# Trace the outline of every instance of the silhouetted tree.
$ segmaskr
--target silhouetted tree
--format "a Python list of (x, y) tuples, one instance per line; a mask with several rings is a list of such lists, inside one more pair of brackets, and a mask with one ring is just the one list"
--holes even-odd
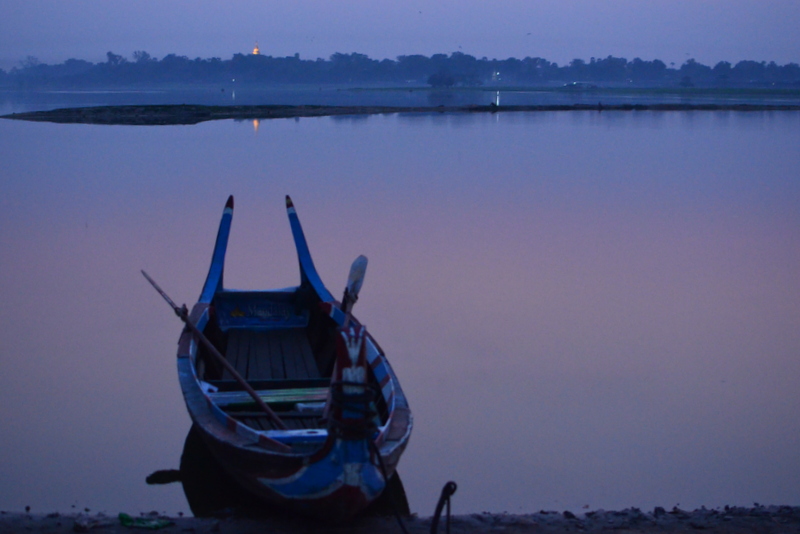
[(28, 55), (24, 60), (20, 61), (20, 66), (24, 69), (28, 69), (37, 67), (40, 63), (38, 57), (34, 56)]
[(426, 82), (433, 87), (453, 87), (456, 82), (455, 77), (445, 71), (440, 71), (436, 73), (429, 76)]
[(133, 58), (136, 63), (144, 63), (154, 61), (154, 58), (151, 57), (150, 54), (145, 51), (133, 51)]
[(729, 84), (732, 70), (732, 67), (730, 63), (726, 61), (720, 61), (713, 67), (712, 72), (714, 76), (716, 85), (725, 86)]
[[(569, 73), (571, 77), (575, 80), (579, 80), (588, 79), (588, 72), (587, 65), (585, 61), (581, 59), (573, 59), (569, 65)], [(594, 61), (594, 58), (591, 60)]]
[(627, 70), (628, 74), (633, 81), (642, 82), (657, 82), (664, 81), (667, 76), (667, 67), (661, 60), (644, 61), (637, 57), (627, 65)]
[(590, 79), (598, 81), (620, 81), (626, 79), (626, 72), (627, 60), (623, 58), (616, 58), (609, 55), (606, 59), (599, 59), (591, 58), (590, 62), (586, 67)]
[(400, 79), (404, 81), (419, 81), (426, 80), (428, 76), (432, 73), (431, 62), (428, 57), (421, 55), (413, 55), (409, 56), (399, 56), (397, 59), (397, 67), (396, 71)]
[(763, 80), (765, 72), (766, 63), (747, 60), (737, 63), (732, 69), (731, 74), (732, 78), (741, 83), (750, 84)]
[(632, 61), (611, 56), (604, 58), (591, 58), (589, 62), (577, 58), (563, 67), (539, 57), (511, 58), (501, 60), (476, 57), (463, 53), (399, 56), (395, 59), (376, 60), (359, 53), (335, 53), (327, 59), (304, 60), (297, 54), (285, 57), (247, 54), (234, 54), (230, 60), (194, 58), (170, 54), (159, 60), (140, 50), (133, 53), (133, 61), (129, 62), (122, 56), (108, 51), (105, 62), (94, 64), (83, 60), (71, 59), (56, 65), (44, 64), (31, 55), (0, 78), (2, 86), (24, 89), (39, 87), (83, 87), (131, 84), (186, 83), (200, 82), (225, 84), (236, 78), (236, 84), (295, 83), (427, 83), (436, 87), (451, 87), (455, 85), (477, 85), (490, 81), (506, 84), (545, 84), (557, 81), (593, 81), (611, 83), (631, 81), (637, 83), (683, 85), (765, 85), (800, 86), (800, 66), (794, 63), (781, 66), (773, 62), (741, 61), (734, 66), (727, 62), (720, 62), (712, 68), (690, 59), (677, 69), (659, 60), (645, 61), (637, 57)]
[(110, 51), (106, 53), (107, 59), (107, 64), (115, 66), (126, 62), (127, 61), (123, 56), (115, 54)]
[(679, 74), (681, 77), (681, 85), (685, 87), (684, 83), (687, 77), (692, 85), (708, 83), (713, 80), (712, 71), (710, 67), (700, 64), (693, 58), (686, 61), (679, 69)]

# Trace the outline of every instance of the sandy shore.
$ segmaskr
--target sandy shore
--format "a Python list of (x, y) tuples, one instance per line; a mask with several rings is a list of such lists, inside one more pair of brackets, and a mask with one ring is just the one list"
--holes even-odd
[(385, 114), (479, 113), (567, 111), (728, 111), (746, 112), (761, 111), (800, 111), (799, 105), (748, 104), (639, 104), (607, 105), (593, 104), (521, 106), (498, 106), (494, 105), (455, 107), (440, 106), (434, 107), (350, 106), (290, 106), (286, 105), (252, 106), (153, 105), (147, 106), (107, 106), (80, 108), (70, 108), (5, 115), (0, 118), (46, 122), (118, 125), (188, 125), (213, 120), (233, 119), (244, 120), (302, 117)]
[[(543, 512), (522, 515), (500, 514), (475, 514), (452, 517), (451, 528), (452, 534), (503, 533), (534, 533), (598, 532), (613, 531), (623, 533), (659, 533), (704, 531), (710, 533), (775, 533), (800, 532), (800, 506), (759, 506), (751, 508), (731, 507), (713, 510), (701, 509), (692, 511), (656, 509), (648, 512), (632, 509), (617, 511), (598, 510), (575, 516), (568, 512)], [(143, 519), (163, 519), (171, 524), (159, 530), (166, 533), (175, 532), (248, 534), (269, 532), (275, 534), (317, 533), (392, 534), (402, 532), (395, 518), (391, 517), (362, 518), (349, 525), (333, 527), (284, 519), (254, 519), (230, 517), (214, 518), (165, 517), (154, 514), (137, 516)], [(43, 515), (9, 512), (1, 512), (0, 517), (0, 534), (32, 532), (53, 533), (81, 532), (114, 533), (144, 531), (123, 526), (119, 518), (105, 515), (67, 515), (55, 514)], [(431, 519), (409, 516), (404, 519), (409, 534), (430, 533)], [(443, 517), (439, 529), (440, 534), (446, 531)]]

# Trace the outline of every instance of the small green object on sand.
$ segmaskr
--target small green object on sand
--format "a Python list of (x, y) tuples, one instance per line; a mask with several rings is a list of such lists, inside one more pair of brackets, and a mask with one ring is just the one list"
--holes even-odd
[(135, 518), (125, 513), (120, 513), (118, 517), (121, 525), (130, 528), (137, 528), (151, 530), (156, 530), (168, 527), (174, 525), (174, 522), (169, 520), (158, 517), (141, 517)]

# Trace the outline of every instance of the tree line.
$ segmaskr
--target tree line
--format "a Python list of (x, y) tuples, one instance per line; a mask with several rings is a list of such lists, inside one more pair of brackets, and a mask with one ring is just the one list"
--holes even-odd
[(492, 86), (571, 84), (576, 87), (608, 85), (727, 87), (800, 87), (800, 66), (795, 63), (779, 65), (774, 62), (742, 61), (735, 64), (722, 61), (711, 67), (690, 59), (678, 66), (658, 60), (627, 59), (610, 56), (605, 58), (575, 59), (563, 66), (539, 57), (497, 59), (479, 58), (463, 53), (400, 56), (395, 59), (373, 59), (361, 53), (335, 53), (327, 59), (301, 59), (299, 54), (283, 57), (249, 54), (234, 54), (231, 59), (210, 58), (204, 59), (169, 54), (159, 60), (144, 51), (135, 51), (130, 59), (111, 52), (106, 53), (106, 61), (95, 63), (78, 59), (69, 59), (60, 64), (45, 64), (30, 56), (8, 71), (0, 70), (0, 87), (16, 89), (73, 88), (182, 84), (217, 84), (224, 87), (232, 84), (377, 84), (451, 86)]

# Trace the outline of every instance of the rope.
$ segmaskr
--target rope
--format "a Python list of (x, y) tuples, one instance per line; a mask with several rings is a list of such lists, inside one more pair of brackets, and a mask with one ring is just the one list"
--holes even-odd
[(457, 486), (455, 482), (449, 481), (444, 486), (435, 510), (431, 525), (431, 534), (437, 534), (440, 517), (445, 502), (447, 506), (446, 519), (446, 534), (450, 534), (451, 501), (451, 496), (456, 492)]

